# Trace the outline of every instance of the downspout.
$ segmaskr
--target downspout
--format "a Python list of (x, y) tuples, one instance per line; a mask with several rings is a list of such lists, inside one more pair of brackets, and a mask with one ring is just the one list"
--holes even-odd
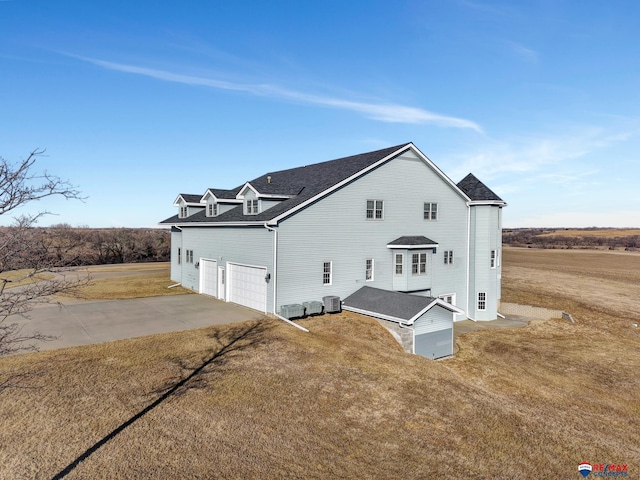
[(273, 305), (273, 314), (277, 315), (277, 260), (277, 253), (278, 233), (277, 229), (269, 226), (265, 222), (264, 226), (267, 230), (274, 233), (273, 250)]
[(284, 321), (289, 324), (308, 333), (309, 330), (289, 320), (284, 317), (277, 314), (277, 252), (278, 234), (278, 230), (274, 228), (269, 226), (265, 222), (264, 227), (268, 230), (274, 232), (273, 267), (273, 276), (272, 274), (273, 282), (273, 315), (277, 318)]

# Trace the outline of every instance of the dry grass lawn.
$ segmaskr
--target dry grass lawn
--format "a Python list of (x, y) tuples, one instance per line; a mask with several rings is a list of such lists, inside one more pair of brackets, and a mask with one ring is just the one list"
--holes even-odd
[[(558, 272), (547, 267), (544, 258), (527, 255), (554, 252), (504, 249), (505, 301), (535, 302), (574, 313), (576, 325), (560, 321), (537, 322), (523, 328), (479, 331), (459, 337), (460, 351), (456, 358), (437, 362), (404, 353), (386, 330), (370, 319), (347, 313), (302, 320), (312, 333), (305, 333), (280, 322), (244, 323), (0, 359), (0, 371), (32, 372), (22, 383), (30, 387), (0, 391), (0, 478), (22, 479), (251, 478), (527, 478), (578, 478), (577, 467), (581, 461), (628, 464), (631, 479), (638, 475), (640, 467), (640, 384), (637, 373), (640, 363), (639, 332), (629, 324), (639, 318), (617, 312), (617, 303), (603, 304), (587, 293), (579, 298), (562, 290), (568, 273), (576, 284), (588, 278), (577, 261)], [(538, 272), (544, 269), (547, 283), (530, 284), (513, 275)], [(617, 279), (615, 272), (599, 281), (604, 285), (617, 280), (624, 286), (634, 274)], [(556, 265), (565, 258), (558, 256), (547, 264)], [(638, 262), (640, 257), (627, 256), (628, 261)]]
[(79, 276), (89, 274), (91, 281), (88, 285), (74, 292), (74, 297), (89, 300), (103, 300), (141, 298), (156, 296), (185, 294), (193, 292), (180, 286), (169, 288), (167, 287), (176, 283), (170, 280), (169, 262), (159, 262), (158, 263), (124, 264), (92, 266), (78, 270)]
[(8, 281), (7, 288), (12, 288), (33, 283), (38, 281), (50, 279), (54, 277), (52, 274), (44, 273), (40, 273), (31, 277), (33, 270), (27, 269), (22, 269), (20, 270), (13, 270), (0, 273), (0, 281)]
[(552, 232), (543, 233), (537, 236), (544, 237), (558, 236), (573, 237), (602, 237), (606, 238), (623, 237), (640, 235), (640, 229), (618, 229), (612, 228), (610, 229), (595, 229), (591, 230), (577, 229), (559, 229)]

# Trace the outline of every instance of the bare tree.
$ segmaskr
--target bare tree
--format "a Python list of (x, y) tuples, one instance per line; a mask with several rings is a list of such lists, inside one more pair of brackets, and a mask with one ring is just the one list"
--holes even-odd
[[(80, 276), (64, 274), (66, 265), (51, 254), (51, 244), (45, 241), (34, 241), (33, 232), (38, 219), (49, 212), (44, 211), (31, 215), (24, 215), (17, 217), (12, 225), (0, 230), (0, 356), (21, 351), (37, 350), (36, 342), (52, 338), (35, 332), (24, 333), (18, 323), (9, 321), (12, 316), (20, 315), (25, 316), (36, 304), (51, 301), (54, 295), (71, 291), (88, 280)], [(43, 154), (45, 150), (33, 150), (26, 159), (16, 163), (10, 163), (0, 156), (0, 215), (4, 215), (18, 208), (39, 200), (54, 196), (61, 196), (68, 199), (82, 199), (79, 190), (68, 182), (46, 172), (39, 173), (34, 169), (37, 158)], [(0, 377), (0, 385), (4, 384)]]

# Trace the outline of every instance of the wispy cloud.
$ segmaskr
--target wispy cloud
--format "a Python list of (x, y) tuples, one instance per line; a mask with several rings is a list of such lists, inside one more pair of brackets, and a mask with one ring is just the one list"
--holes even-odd
[(508, 42), (509, 48), (520, 58), (528, 62), (533, 63), (537, 63), (539, 58), (538, 52), (532, 49), (526, 47), (518, 43), (514, 42)]
[(145, 76), (159, 80), (189, 85), (204, 86), (216, 89), (243, 92), (253, 95), (296, 102), (304, 104), (350, 111), (362, 114), (368, 118), (379, 121), (393, 123), (422, 124), (431, 124), (444, 127), (471, 129), (482, 133), (481, 127), (476, 123), (467, 119), (443, 115), (419, 108), (387, 102), (372, 102), (358, 101), (322, 95), (318, 95), (285, 88), (269, 84), (256, 84), (233, 82), (206, 76), (198, 76), (97, 59), (65, 53), (63, 54), (95, 65), (110, 70)]
[[(584, 175), (592, 175), (598, 172), (594, 169), (585, 170), (582, 164), (579, 171), (573, 172), (567, 169), (576, 160), (586, 157), (594, 152), (628, 140), (638, 135), (638, 131), (634, 129), (623, 133), (612, 134), (603, 128), (587, 127), (579, 131), (553, 137), (529, 137), (512, 139), (478, 147), (480, 151), (455, 154), (454, 160), (458, 166), (453, 170), (453, 174), (461, 177), (470, 171), (482, 174), (483, 178), (491, 179), (499, 177), (503, 174), (525, 174), (532, 175), (540, 172), (548, 175), (547, 180), (564, 181), (583, 179)], [(550, 167), (555, 169), (550, 172)]]

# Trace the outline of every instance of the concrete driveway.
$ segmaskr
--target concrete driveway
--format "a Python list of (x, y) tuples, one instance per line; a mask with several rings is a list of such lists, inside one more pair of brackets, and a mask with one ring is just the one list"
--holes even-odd
[(27, 335), (35, 330), (43, 334), (58, 336), (56, 340), (36, 343), (40, 350), (46, 350), (105, 342), (160, 333), (177, 331), (264, 318), (259, 312), (234, 304), (224, 302), (204, 295), (189, 294), (124, 300), (73, 302), (63, 305), (40, 305), (28, 314), (29, 318), (11, 317), (5, 320), (10, 323), (18, 323), (23, 326), (22, 333)]

